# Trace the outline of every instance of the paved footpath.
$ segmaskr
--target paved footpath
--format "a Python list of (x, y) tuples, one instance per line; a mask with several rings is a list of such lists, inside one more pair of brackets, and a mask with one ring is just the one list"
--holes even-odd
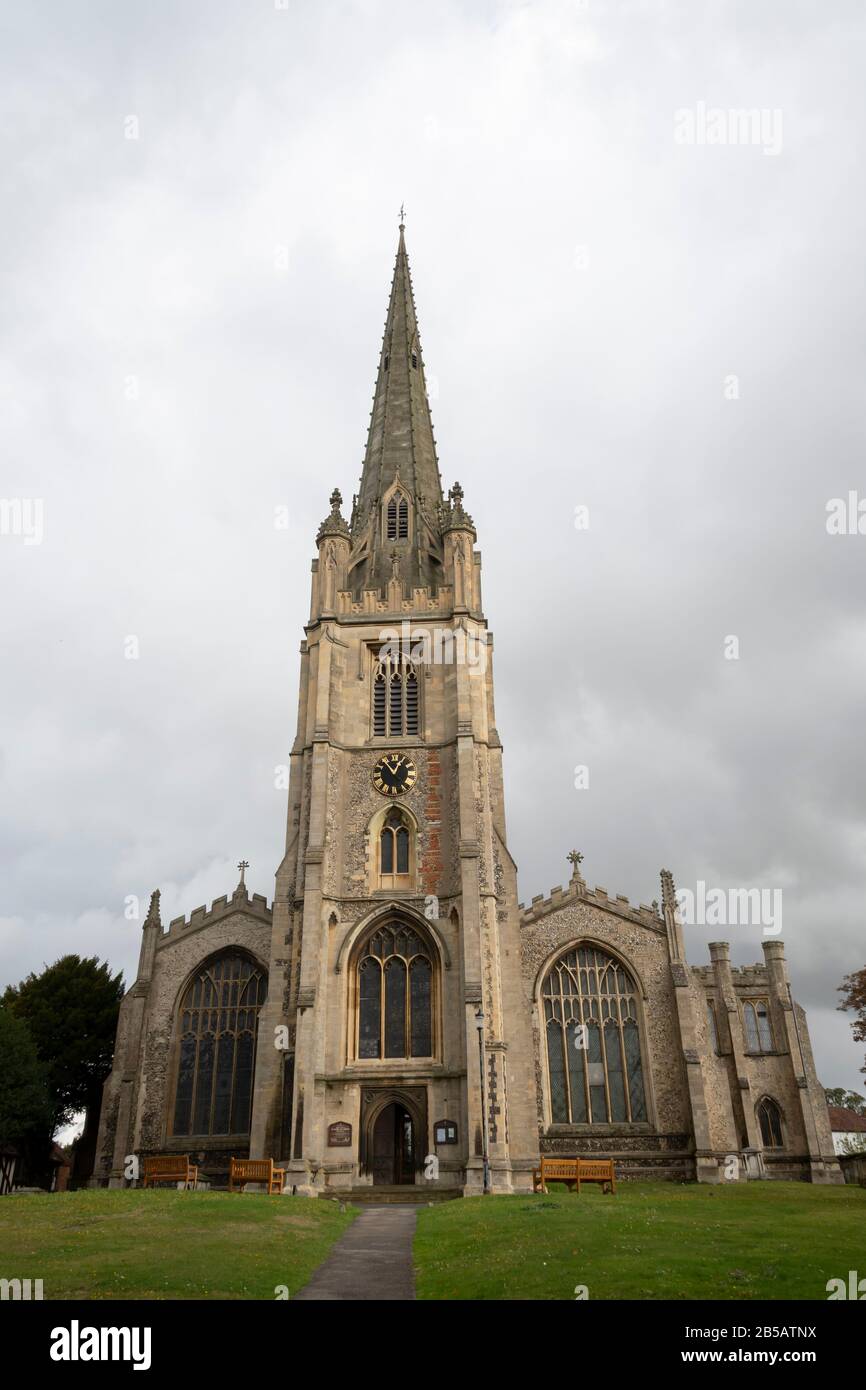
[(326, 1259), (314, 1273), (308, 1284), (295, 1295), (293, 1300), (356, 1300), (407, 1301), (415, 1298), (412, 1250), (417, 1208), (395, 1204), (378, 1206), (365, 1206), (344, 1235), (337, 1242)]

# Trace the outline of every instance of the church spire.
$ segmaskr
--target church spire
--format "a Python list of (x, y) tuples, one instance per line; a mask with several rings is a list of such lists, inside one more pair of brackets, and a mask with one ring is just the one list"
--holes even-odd
[(355, 571), (353, 586), (370, 587), (386, 583), (396, 572), (406, 585), (438, 585), (441, 575), (442, 536), (439, 518), (442, 490), (426, 385), (401, 208), (398, 245), (361, 480), (352, 518), (352, 539), (355, 550), (365, 557)]

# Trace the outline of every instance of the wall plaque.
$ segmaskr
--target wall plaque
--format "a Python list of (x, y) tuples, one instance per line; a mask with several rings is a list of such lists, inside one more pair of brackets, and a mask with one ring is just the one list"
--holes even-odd
[(328, 1146), (333, 1147), (350, 1146), (352, 1141), (352, 1127), (349, 1123), (340, 1121), (331, 1124), (328, 1129)]

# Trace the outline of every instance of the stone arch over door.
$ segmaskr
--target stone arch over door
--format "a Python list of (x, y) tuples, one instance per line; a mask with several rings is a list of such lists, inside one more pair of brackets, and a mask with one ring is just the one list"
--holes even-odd
[(395, 1105), (403, 1108), (411, 1118), (414, 1130), (414, 1164), (416, 1176), (423, 1170), (424, 1159), (428, 1151), (427, 1087), (395, 1086), (371, 1087), (362, 1090), (359, 1142), (359, 1170), (361, 1174), (372, 1175), (374, 1154), (374, 1138), (377, 1122), (388, 1108)]

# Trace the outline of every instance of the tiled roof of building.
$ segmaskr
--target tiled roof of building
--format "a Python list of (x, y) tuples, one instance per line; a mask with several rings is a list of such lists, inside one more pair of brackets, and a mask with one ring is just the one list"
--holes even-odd
[(866, 1115), (861, 1115), (850, 1109), (843, 1107), (828, 1106), (830, 1119), (831, 1131), (839, 1133), (866, 1132)]

